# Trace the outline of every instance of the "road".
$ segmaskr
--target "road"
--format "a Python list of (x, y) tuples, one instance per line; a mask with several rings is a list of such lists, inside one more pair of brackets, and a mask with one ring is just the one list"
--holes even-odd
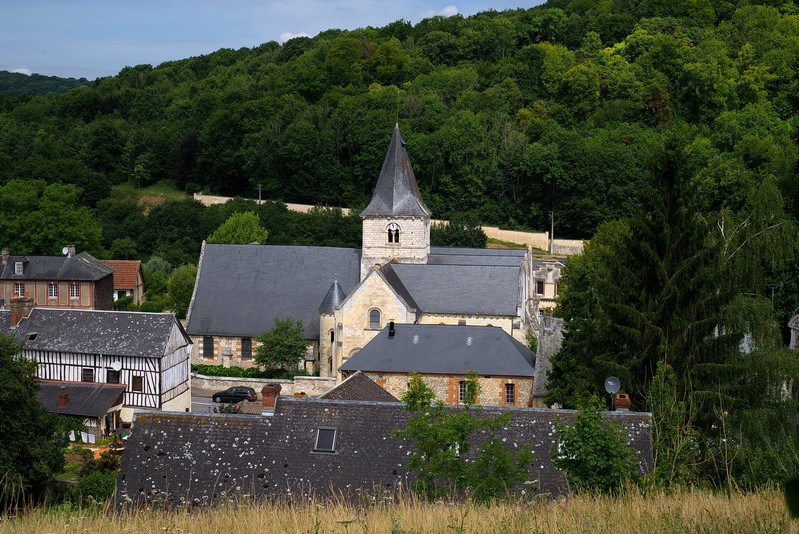
[(191, 407), (191, 411), (194, 413), (204, 413), (213, 412), (214, 407), (219, 407), (221, 403), (214, 403), (210, 397), (210, 393), (200, 392), (192, 392)]

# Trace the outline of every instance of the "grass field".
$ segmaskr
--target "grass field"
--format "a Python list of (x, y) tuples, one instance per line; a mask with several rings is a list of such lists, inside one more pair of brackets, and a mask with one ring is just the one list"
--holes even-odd
[(149, 186), (141, 188), (137, 188), (131, 183), (126, 183), (115, 185), (112, 190), (111, 198), (131, 198), (136, 200), (137, 204), (147, 212), (153, 207), (162, 203), (173, 200), (184, 200), (192, 197), (183, 191), (177, 189), (171, 181), (163, 180)]
[(587, 497), (519, 503), (506, 503), (485, 507), (463, 504), (425, 504), (412, 499), (397, 504), (360, 507), (342, 504), (325, 505), (314, 503), (293, 506), (268, 504), (231, 506), (209, 511), (182, 512), (141, 511), (110, 517), (105, 507), (75, 510), (50, 510), (36, 509), (22, 515), (0, 521), (0, 532), (27, 534), (72, 532), (133, 533), (388, 533), (466, 532), (473, 533), (631, 533), (766, 533), (799, 532), (799, 521), (789, 519), (781, 492), (768, 490), (757, 494), (736, 494), (730, 496), (702, 491), (678, 491), (645, 496), (634, 490), (621, 498)]

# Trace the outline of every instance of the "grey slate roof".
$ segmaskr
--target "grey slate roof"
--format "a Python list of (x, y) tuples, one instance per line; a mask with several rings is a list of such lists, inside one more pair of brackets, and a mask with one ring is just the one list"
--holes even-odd
[(374, 217), (399, 216), (408, 216), (429, 218), (431, 213), (423, 201), (405, 147), (405, 143), (400, 134), (398, 125), (396, 124), (370, 204), (361, 213), (361, 218)]
[(13, 336), (13, 332), (11, 328), (10, 319), (10, 310), (0, 310), (0, 335)]
[(360, 249), (302, 246), (203, 244), (197, 280), (187, 320), (187, 331), (192, 335), (201, 335), (253, 337), (272, 328), (276, 317), (302, 320), (306, 339), (317, 339), (319, 334), (319, 309), (333, 281), (338, 280), (343, 291), (349, 292), (358, 284), (360, 272)]
[[(48, 412), (69, 415), (98, 418), (104, 416), (112, 407), (117, 405), (121, 407), (126, 386), (122, 384), (88, 383), (45, 381), (37, 381), (39, 388), (37, 398)], [(68, 393), (68, 401), (63, 408), (58, 406), (58, 397), (60, 393)]]
[(381, 402), (398, 402), (397, 398), (377, 384), (359, 370), (335, 386), (317, 397), (319, 399), (342, 400), (374, 401)]
[(340, 305), (345, 300), (346, 296), (339, 283), (338, 280), (334, 280), (327, 294), (318, 309), (318, 313), (330, 313), (334, 312), (336, 307)]
[[(238, 501), (246, 495), (249, 500), (274, 499), (307, 500), (310, 495), (362, 498), (361, 489), (369, 496), (379, 491), (395, 492), (400, 482), (406, 489), (414, 476), (407, 471), (407, 459), (412, 443), (392, 437), (392, 431), (407, 425), (408, 415), (401, 403), (299, 399), (280, 397), (273, 416), (265, 417), (217, 414), (137, 412), (132, 433), (122, 458), (121, 472), (117, 478), (116, 506), (167, 508), (214, 506)], [(556, 496), (568, 492), (564, 474), (555, 468), (550, 456), (557, 439), (556, 420), (572, 420), (576, 412), (564, 410), (513, 409), (509, 410), (486, 408), (481, 412), (488, 415), (509, 412), (511, 421), (499, 431), (499, 436), (515, 451), (528, 443), (535, 457), (528, 480), (539, 480), (538, 492)], [(604, 416), (626, 427), (630, 435), (630, 446), (636, 450), (644, 473), (652, 467), (650, 414), (613, 412)], [(318, 427), (336, 428), (336, 452), (332, 454), (313, 451)], [(479, 447), (479, 435), (474, 444)]]
[[(15, 333), (16, 340), (25, 345), (26, 350), (34, 350), (91, 354), (101, 354), (111, 356), (137, 356), (159, 358), (164, 357), (172, 328), (176, 325), (183, 330), (173, 313), (154, 313), (46, 308), (34, 308), (28, 317), (18, 324)], [(191, 342), (186, 335), (186, 345)]]
[[(383, 266), (383, 272), (392, 271), (403, 286), (394, 288), (401, 297), (404, 292), (411, 296), (416, 308), (426, 313), (442, 313), (515, 316), (519, 305), (520, 291), (520, 265), (510, 266), (456, 265), (423, 265), (394, 263)], [(386, 274), (386, 278), (394, 287), (390, 277)]]
[[(86, 252), (82, 252), (73, 256), (10, 256), (0, 275), (0, 279), (7, 280), (52, 280), (75, 281), (96, 281), (113, 274), (113, 270)], [(19, 275), (15, 274), (15, 262), (23, 262), (24, 268), (23, 274)]]
[(513, 376), (534, 377), (535, 357), (531, 350), (515, 340), (500, 327), (473, 326), (395, 324), (395, 336), (389, 336), (389, 325), (384, 328), (356, 354), (338, 368), (342, 371), (364, 371), (402, 373), (417, 372), (425, 374), (449, 374), (462, 375), (469, 371), (476, 371), (481, 375)]

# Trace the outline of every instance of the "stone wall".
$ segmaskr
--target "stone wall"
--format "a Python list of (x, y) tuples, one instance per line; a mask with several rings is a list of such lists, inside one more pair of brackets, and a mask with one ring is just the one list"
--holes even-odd
[[(191, 363), (197, 365), (223, 365), (227, 367), (238, 367), (249, 368), (257, 366), (253, 359), (255, 355), (256, 349), (261, 344), (252, 338), (252, 345), (251, 358), (246, 359), (242, 359), (241, 354), (242, 337), (213, 336), (214, 358), (204, 358), (204, 336), (190, 336), (194, 346), (191, 359)], [(318, 342), (312, 340), (308, 347), (309, 354), (314, 354), (313, 361), (309, 362), (298, 362), (298, 365), (303, 364), (308, 372), (315, 372), (314, 364), (317, 360), (318, 346)], [(229, 358), (223, 357), (223, 349), (229, 348), (231, 353)]]
[(192, 375), (192, 391), (197, 394), (205, 394), (209, 395), (233, 386), (248, 386), (255, 389), (260, 400), (262, 387), (269, 383), (276, 383), (281, 385), (280, 396), (290, 396), (295, 394), (304, 393), (309, 396), (314, 397), (320, 395), (335, 385), (335, 378), (331, 377), (298, 376), (291, 379), (259, 379), (232, 377), (211, 377), (200, 375)]
[[(513, 405), (519, 407), (527, 407), (531, 405), (532, 399), (533, 378), (527, 377), (493, 377), (479, 376), (478, 381), (481, 392), (477, 400), (477, 404), (485, 406), (509, 406), (505, 401), (506, 384), (510, 383), (514, 384), (516, 400)], [(426, 374), (421, 376), (424, 381), (436, 394), (436, 399), (447, 404), (459, 404), (459, 383), (465, 380), (465, 375), (440, 375)], [(403, 373), (387, 373), (365, 372), (367, 376), (398, 399), (407, 390), (408, 380), (408, 375)]]

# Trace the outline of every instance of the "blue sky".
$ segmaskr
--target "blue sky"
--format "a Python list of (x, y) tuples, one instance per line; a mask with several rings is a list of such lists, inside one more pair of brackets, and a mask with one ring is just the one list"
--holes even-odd
[(540, 5), (544, 0), (445, 0), (441, 2), (430, 0), (302, 0), (296, 1), (274, 0), (3, 0), (0, 12), (0, 70), (56, 76), (93, 79), (116, 74), (124, 67), (148, 63), (154, 66), (162, 62), (210, 53), (221, 48), (253, 47), (272, 40), (282, 42), (295, 35), (314, 35), (329, 28), (352, 29), (368, 26), (378, 27), (399, 19), (408, 20), (415, 24), (427, 16), (460, 14), (467, 16), (490, 9), (500, 10)]

